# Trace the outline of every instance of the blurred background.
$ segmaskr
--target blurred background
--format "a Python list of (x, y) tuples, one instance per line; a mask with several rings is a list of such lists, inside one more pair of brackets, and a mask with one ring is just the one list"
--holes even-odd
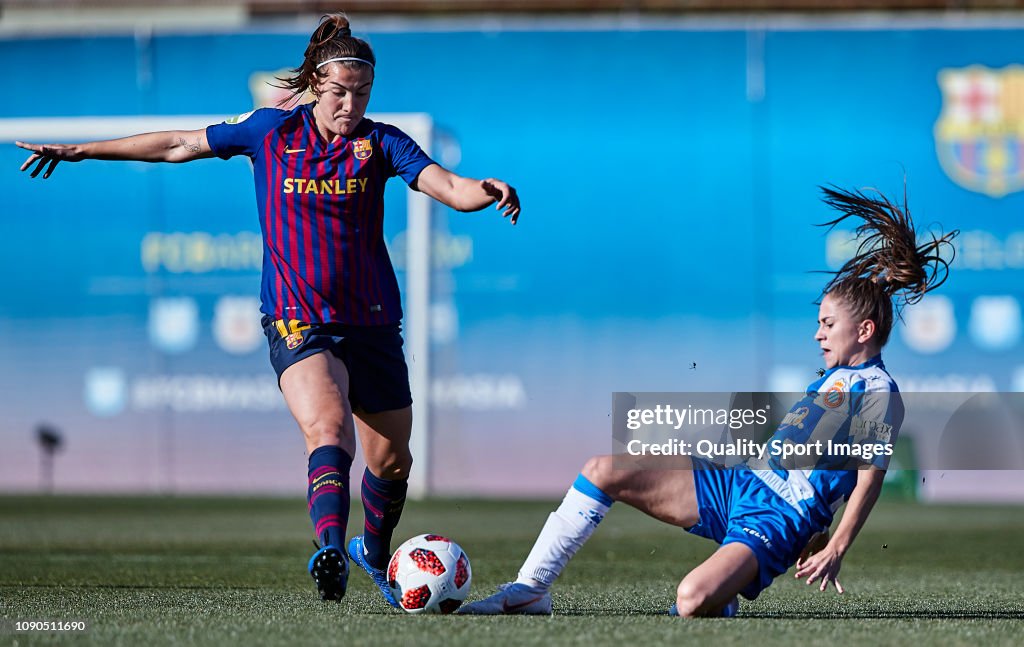
[[(421, 202), (396, 178), (388, 188), (385, 234), (405, 292), (407, 348), (416, 397), (418, 494), (527, 497), (559, 495), (588, 456), (611, 449), (612, 391), (802, 391), (822, 363), (813, 337), (823, 270), (837, 269), (851, 252), (851, 233), (814, 227), (832, 216), (820, 202), (818, 186), (873, 187), (909, 204), (919, 226), (962, 230), (948, 283), (905, 314), (885, 352), (886, 363), (904, 392), (1024, 392), (1021, 316), (1024, 266), (1024, 1), (852, 1), (543, 0), (151, 2), (10, 0), (0, 3), (0, 56), (8, 88), (0, 105), (0, 276), (0, 492), (299, 494), (305, 487), (304, 445), (276, 387), (259, 321), (260, 237), (248, 161), (205, 160), (182, 166), (102, 162), (62, 164), (46, 182), (16, 171), (26, 156), (12, 141), (73, 141), (208, 125), (280, 99), (267, 82), (299, 62), (321, 14), (346, 9), (356, 35), (370, 41), (379, 59), (370, 115), (406, 128), (445, 166), (465, 176), (506, 178), (521, 194), (524, 215), (514, 229), (491, 211), (464, 215)], [(921, 480), (909, 428), (900, 456), (903, 493), (929, 500), (1024, 500), (1020, 472), (957, 473)]]

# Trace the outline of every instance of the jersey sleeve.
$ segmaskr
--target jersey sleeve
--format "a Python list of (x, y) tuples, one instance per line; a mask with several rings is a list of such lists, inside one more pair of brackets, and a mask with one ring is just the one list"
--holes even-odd
[(904, 418), (904, 407), (900, 393), (884, 382), (877, 385), (868, 385), (859, 396), (859, 404), (852, 413), (849, 444), (863, 445), (865, 451), (862, 455), (867, 456), (871, 451), (871, 459), (864, 462), (886, 470)]
[(435, 163), (420, 147), (412, 138), (396, 127), (391, 125), (385, 125), (380, 135), (380, 145), (390, 165), (389, 177), (400, 176), (411, 187), (421, 171), (428, 166)]
[(222, 123), (208, 126), (206, 130), (207, 140), (213, 153), (224, 160), (236, 155), (246, 155), (253, 159), (260, 148), (267, 133), (277, 125), (283, 111), (272, 108), (262, 108), (229, 119)]

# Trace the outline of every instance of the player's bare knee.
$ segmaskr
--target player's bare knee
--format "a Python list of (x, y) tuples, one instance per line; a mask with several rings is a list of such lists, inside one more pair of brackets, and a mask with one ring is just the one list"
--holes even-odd
[(581, 474), (597, 486), (599, 478), (600, 460), (601, 457), (596, 456), (589, 458), (581, 470)]
[(404, 452), (392, 453), (374, 460), (368, 457), (367, 461), (371, 471), (374, 475), (386, 480), (402, 480), (408, 478), (412, 467), (413, 460), (410, 452), (406, 451)]
[(351, 432), (346, 429), (343, 421), (332, 417), (318, 417), (304, 422), (300, 421), (300, 427), (308, 445), (314, 447), (331, 445), (336, 446), (342, 446), (346, 445)]
[(590, 458), (581, 470), (582, 475), (592, 483), (610, 496), (614, 497), (615, 486), (612, 465), (612, 456), (603, 455)]
[(698, 585), (691, 581), (685, 579), (678, 585), (676, 604), (678, 612), (681, 617), (699, 617), (708, 614), (710, 598), (708, 591), (703, 587)]

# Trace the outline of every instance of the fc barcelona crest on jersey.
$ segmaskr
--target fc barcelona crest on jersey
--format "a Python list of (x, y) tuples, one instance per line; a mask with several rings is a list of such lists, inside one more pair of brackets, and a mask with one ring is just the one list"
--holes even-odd
[(352, 141), (353, 153), (356, 159), (361, 160), (367, 160), (372, 154), (372, 142), (368, 139), (357, 139)]
[(952, 180), (964, 188), (998, 198), (1016, 191), (1024, 190), (1024, 66), (1012, 65), (998, 70), (975, 65), (967, 67), (941, 70), (938, 79), (943, 95), (942, 111), (935, 126), (935, 140), (940, 163)]

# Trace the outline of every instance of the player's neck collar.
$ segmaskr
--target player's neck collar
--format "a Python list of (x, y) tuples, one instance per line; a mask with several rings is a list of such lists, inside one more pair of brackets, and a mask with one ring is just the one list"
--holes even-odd
[(852, 368), (860, 369), (875, 366), (884, 367), (881, 356), (881, 352), (864, 362)]
[(837, 370), (843, 369), (854, 370), (858, 370), (876, 366), (878, 367), (885, 368), (880, 353), (862, 363), (855, 365), (838, 365), (829, 370), (829, 374)]

